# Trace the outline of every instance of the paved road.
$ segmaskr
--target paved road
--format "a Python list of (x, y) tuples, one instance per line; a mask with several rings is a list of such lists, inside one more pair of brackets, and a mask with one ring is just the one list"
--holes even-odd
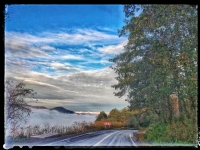
[(105, 131), (100, 131), (92, 132), (76, 136), (60, 140), (45, 144), (45, 146), (88, 146), (92, 147), (101, 146), (130, 146), (134, 147), (137, 146), (141, 146), (142, 144), (135, 140), (135, 139), (133, 136), (133, 132), (135, 132), (138, 130), (103, 130)]
[(58, 137), (47, 138), (43, 139), (35, 138), (31, 138), (31, 139), (15, 143), (16, 142), (8, 142), (6, 147), (11, 148), (14, 146), (21, 146), (19, 147), (26, 146), (30, 146), (28, 147), (37, 146), (56, 146), (75, 147), (101, 147), (105, 146), (118, 147), (123, 147), (121, 146), (129, 147), (146, 146), (141, 143), (142, 142), (137, 141), (133, 135), (134, 132), (137, 132), (137, 130), (102, 130), (100, 131), (84, 133), (80, 133), (72, 135), (65, 135)]

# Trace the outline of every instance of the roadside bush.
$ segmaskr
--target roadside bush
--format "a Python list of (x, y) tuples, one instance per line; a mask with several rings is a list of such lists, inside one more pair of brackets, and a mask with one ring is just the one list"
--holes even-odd
[(111, 122), (111, 128), (119, 128), (123, 127), (123, 123), (122, 122), (118, 122), (115, 121)]
[(178, 143), (196, 144), (197, 134), (197, 125), (196, 127), (192, 120), (187, 119), (183, 121), (176, 119), (170, 124), (163, 123), (159, 122), (155, 124), (153, 124), (148, 127), (144, 137), (146, 141), (157, 142), (163, 142)]
[(196, 142), (197, 136), (196, 132), (197, 134), (197, 126), (194, 126), (196, 125), (192, 122), (193, 121), (188, 119), (183, 122), (181, 121), (175, 121), (171, 124), (169, 126), (166, 132), (167, 132), (167, 135), (170, 136), (171, 141), (174, 142), (181, 143), (179, 142), (195, 144)]
[(94, 125), (94, 128), (98, 130), (100, 129), (104, 129), (105, 127), (104, 126), (104, 122), (102, 121), (96, 121)]
[(168, 128), (167, 124), (158, 122), (159, 123), (152, 124), (147, 128), (147, 132), (145, 133), (144, 138), (146, 141), (161, 142), (165, 141), (168, 142), (170, 141), (170, 139), (168, 135), (167, 134), (167, 128)]

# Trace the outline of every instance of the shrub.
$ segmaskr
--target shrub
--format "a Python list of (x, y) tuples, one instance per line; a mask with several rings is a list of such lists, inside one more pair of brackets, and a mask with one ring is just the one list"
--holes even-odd
[(187, 119), (183, 121), (176, 119), (177, 120), (173, 120), (171, 124), (168, 124), (159, 122), (148, 127), (148, 129), (146, 133), (145, 134), (145, 139), (146, 141), (157, 142), (165, 142), (178, 143), (182, 143), (195, 144), (197, 137), (197, 127), (192, 120)]
[(112, 122), (111, 123), (111, 128), (121, 128), (123, 125), (123, 123), (121, 122), (114, 121)]
[(167, 136), (167, 128), (168, 128), (167, 124), (158, 122), (159, 123), (152, 124), (152, 125), (148, 127), (147, 131), (144, 136), (145, 140), (155, 142), (161, 142), (166, 141), (166, 142), (170, 141), (169, 136)]
[(196, 134), (197, 132), (197, 126), (195, 126), (195, 125), (191, 120), (187, 119), (184, 121), (175, 121), (171, 124), (169, 126), (166, 132), (167, 132), (167, 135), (171, 137), (169, 138), (173, 141), (171, 142), (179, 142), (177, 143), (181, 142), (195, 144), (197, 136)]

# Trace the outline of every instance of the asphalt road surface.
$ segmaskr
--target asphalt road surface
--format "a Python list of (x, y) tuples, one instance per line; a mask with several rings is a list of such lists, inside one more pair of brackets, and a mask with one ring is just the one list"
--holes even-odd
[(46, 146), (78, 146), (87, 146), (91, 147), (104, 146), (130, 146), (132, 147), (139, 146), (143, 143), (136, 141), (133, 135), (133, 132), (135, 132), (138, 130), (103, 130), (105, 131), (100, 131), (92, 132), (76, 136), (60, 140), (45, 144), (43, 145)]
[(65, 135), (56, 137), (46, 138), (45, 139), (33, 138), (24, 141), (18, 142), (7, 142), (6, 147), (11, 148), (14, 146), (20, 146), (18, 147), (29, 146), (29, 147), (36, 146), (56, 146), (75, 147), (101, 147), (105, 147), (103, 146), (110, 147), (130, 147), (145, 146), (144, 143), (137, 141), (133, 135), (134, 132), (137, 132), (137, 130), (102, 130), (100, 131), (91, 132), (85, 133), (81, 133), (70, 135)]
[(165, 143), (143, 143), (139, 141), (137, 141), (133, 135), (134, 132), (137, 132), (137, 130), (102, 130), (100, 131), (84, 133), (79, 133), (71, 135), (63, 135), (61, 136), (42, 139), (37, 138), (29, 139), (22, 141), (17, 142), (15, 141), (8, 141), (4, 144), (3, 148), (8, 149), (13, 148), (13, 146), (17, 146), (21, 147), (25, 146), (29, 146), (30, 148), (34, 146), (55, 146), (76, 147), (89, 147), (93, 148), (97, 147), (131, 147), (152, 146), (192, 146), (197, 146), (193, 144), (184, 145), (186, 144), (179, 144), (173, 143), (175, 144)]

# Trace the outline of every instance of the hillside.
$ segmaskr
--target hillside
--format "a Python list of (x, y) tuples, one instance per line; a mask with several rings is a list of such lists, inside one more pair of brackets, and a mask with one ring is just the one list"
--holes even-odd
[(38, 109), (42, 109), (55, 110), (61, 113), (74, 114), (75, 114), (75, 112), (70, 110), (68, 110), (60, 106), (61, 107), (56, 107), (49, 109), (43, 106), (39, 106), (25, 105), (31, 108)]
[(49, 110), (55, 110), (61, 113), (63, 113), (74, 114), (76, 112), (69, 110), (68, 110), (62, 107), (56, 107)]

